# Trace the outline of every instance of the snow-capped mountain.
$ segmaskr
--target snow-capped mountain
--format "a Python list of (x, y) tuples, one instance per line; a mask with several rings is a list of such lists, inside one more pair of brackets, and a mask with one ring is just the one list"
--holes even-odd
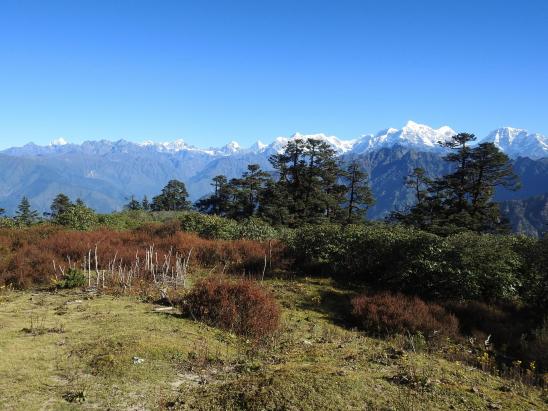
[(408, 121), (406, 125), (401, 129), (389, 128), (381, 131), (374, 135), (370, 134), (364, 135), (353, 145), (352, 152), (356, 154), (360, 154), (376, 150), (383, 147), (392, 147), (397, 145), (413, 149), (430, 151), (440, 149), (438, 142), (447, 140), (457, 132), (447, 126), (445, 126), (435, 129), (428, 126), (416, 123), (412, 121)]
[(297, 132), (290, 137), (278, 137), (269, 145), (264, 146), (261, 150), (263, 152), (267, 151), (270, 152), (281, 152), (289, 141), (313, 139), (323, 141), (331, 145), (331, 147), (335, 150), (337, 154), (344, 154), (352, 150), (356, 140), (342, 140), (334, 136), (329, 136), (323, 133), (315, 134), (302, 134)]
[(492, 142), (502, 151), (506, 153), (510, 157), (514, 158), (519, 157), (528, 157), (532, 159), (536, 159), (544, 157), (548, 157), (548, 137), (537, 133), (530, 133), (526, 130), (516, 128), (506, 127), (495, 130), (488, 135), (482, 142)]
[[(72, 153), (93, 154), (155, 152), (170, 155), (195, 154), (213, 158), (251, 154), (269, 155), (281, 151), (289, 141), (315, 139), (328, 142), (339, 155), (348, 154), (360, 155), (387, 147), (399, 146), (420, 151), (431, 151), (438, 152), (443, 150), (437, 142), (447, 140), (457, 132), (446, 125), (436, 129), (409, 120), (402, 129), (388, 128), (373, 134), (366, 134), (354, 139), (344, 140), (332, 135), (296, 133), (289, 137), (282, 136), (276, 138), (269, 145), (258, 141), (249, 148), (244, 148), (235, 140), (219, 148), (199, 148), (180, 139), (168, 142), (145, 141), (141, 143), (135, 143), (123, 140), (113, 142), (107, 140), (87, 141), (79, 145), (70, 143), (62, 138), (55, 140), (48, 145), (42, 146), (30, 143), (22, 147), (16, 147), (4, 150), (3, 154), (18, 156), (37, 156), (58, 155)], [(512, 158), (525, 157), (536, 159), (548, 156), (548, 137), (521, 129), (507, 127), (496, 129), (479, 142), (492, 142)]]

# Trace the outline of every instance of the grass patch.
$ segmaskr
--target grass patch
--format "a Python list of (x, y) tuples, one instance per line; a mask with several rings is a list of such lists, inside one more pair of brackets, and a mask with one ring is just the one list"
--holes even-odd
[[(210, 410), (267, 409), (307, 410), (372, 409), (384, 410), (395, 409), (485, 409), (491, 406), (515, 410), (543, 409), (547, 407), (546, 395), (539, 389), (497, 377), (431, 352), (413, 352), (397, 339), (376, 339), (348, 327), (342, 315), (351, 294), (334, 286), (329, 280), (319, 279), (265, 280), (282, 305), (281, 329), (259, 346), (233, 334), (183, 317), (177, 312), (154, 312), (154, 305), (131, 297), (98, 296), (93, 299), (77, 290), (63, 290), (57, 293), (4, 291), (0, 296), (0, 387), (1, 409), (196, 409)], [(23, 328), (47, 330), (43, 332), (26, 332)], [(52, 332), (62, 326), (63, 332)]]

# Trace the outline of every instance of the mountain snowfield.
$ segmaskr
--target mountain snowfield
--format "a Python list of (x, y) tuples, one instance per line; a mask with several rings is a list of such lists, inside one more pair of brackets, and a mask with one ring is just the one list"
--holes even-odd
[[(86, 141), (80, 145), (68, 143), (65, 139), (61, 138), (53, 141), (47, 146), (40, 146), (30, 143), (22, 147), (16, 147), (5, 150), (1, 153), (12, 155), (22, 155), (26, 156), (60, 154), (80, 152), (97, 154), (110, 152), (127, 153), (143, 150), (169, 154), (174, 154), (182, 152), (192, 152), (214, 157), (231, 156), (241, 154), (271, 154), (282, 151), (285, 145), (291, 140), (304, 139), (318, 139), (329, 143), (339, 155), (346, 154), (362, 154), (388, 147), (400, 146), (421, 151), (443, 151), (437, 142), (449, 140), (457, 132), (448, 126), (444, 126), (436, 129), (429, 126), (409, 121), (401, 129), (391, 128), (382, 130), (375, 134), (365, 134), (356, 139), (344, 140), (334, 136), (321, 133), (317, 134), (304, 134), (296, 133), (289, 137), (277, 137), (270, 145), (258, 141), (249, 148), (243, 148), (238, 142), (233, 141), (220, 148), (211, 147), (207, 148), (199, 148), (189, 144), (181, 139), (169, 142), (161, 142), (147, 141), (140, 143), (134, 143), (123, 140), (113, 142), (105, 140), (95, 141)], [(526, 130), (509, 127), (503, 127), (495, 130), (478, 142), (491, 142), (512, 158), (525, 157), (536, 159), (548, 157), (548, 137), (537, 133), (530, 133)]]
[[(447, 126), (443, 126), (437, 129), (409, 120), (402, 129), (390, 128), (382, 130), (375, 134), (365, 134), (356, 139), (344, 140), (321, 133), (315, 134), (302, 134), (297, 132), (290, 137), (278, 137), (270, 144), (265, 144), (260, 141), (248, 148), (242, 148), (237, 142), (233, 141), (221, 148), (200, 149), (187, 144), (182, 140), (177, 140), (173, 142), (157, 143), (149, 141), (137, 145), (146, 147), (150, 145), (163, 152), (176, 152), (186, 150), (195, 150), (211, 155), (231, 155), (239, 153), (248, 153), (281, 152), (287, 143), (292, 140), (305, 139), (316, 139), (324, 141), (330, 144), (338, 154), (361, 154), (377, 150), (384, 147), (393, 147), (397, 145), (422, 151), (443, 151), (438, 142), (448, 140), (458, 132)], [(492, 142), (512, 158), (525, 157), (536, 159), (548, 156), (548, 137), (537, 133), (531, 134), (526, 130), (508, 127), (496, 129), (479, 142)]]
[(548, 137), (537, 133), (531, 134), (527, 130), (508, 127), (496, 129), (488, 135), (482, 142), (492, 142), (502, 151), (512, 158), (525, 157), (536, 159), (548, 156)]

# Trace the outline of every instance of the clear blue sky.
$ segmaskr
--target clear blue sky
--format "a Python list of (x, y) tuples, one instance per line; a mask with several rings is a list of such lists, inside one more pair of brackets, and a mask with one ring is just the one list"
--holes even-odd
[(409, 119), (434, 126), (449, 125), (458, 130), (470, 131), (482, 136), (495, 127), (510, 125), (548, 134), (548, 0), (406, 1), (329, 1), (313, 0), (195, 1), (3, 0), (0, 4), (0, 149), (29, 142), (46, 143), (61, 136), (74, 143), (88, 139), (171, 140), (179, 137), (199, 146), (220, 145), (234, 138), (245, 145), (298, 131), (331, 133), (345, 139), (390, 126), (400, 127)]

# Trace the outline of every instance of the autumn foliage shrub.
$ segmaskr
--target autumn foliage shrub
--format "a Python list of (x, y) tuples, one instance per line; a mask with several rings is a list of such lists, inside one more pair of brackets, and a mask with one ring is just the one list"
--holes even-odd
[[(46, 226), (26, 229), (8, 229), (0, 230), (0, 284), (11, 284), (22, 289), (34, 285), (48, 285), (54, 274), (54, 262), (57, 267), (64, 265), (67, 270), (69, 259), (73, 267), (83, 269), (84, 258), (89, 256), (91, 250), (93, 260), (91, 269), (95, 268), (94, 254), (97, 247), (98, 269), (107, 269), (110, 262), (116, 259), (116, 266), (131, 266), (138, 258), (144, 262), (146, 250), (153, 246), (159, 265), (163, 264), (165, 256), (169, 254), (190, 255), (190, 264), (195, 267), (220, 268), (227, 272), (238, 274), (261, 274), (264, 266), (265, 255), (272, 259), (272, 267), (283, 257), (283, 245), (277, 241), (263, 242), (248, 240), (211, 240), (200, 237), (196, 234), (179, 231), (172, 222), (167, 224), (153, 224), (131, 231), (117, 231), (106, 229), (82, 232)], [(170, 264), (174, 264), (173, 257)]]
[(399, 293), (395, 294), (386, 292), (372, 295), (364, 294), (352, 298), (352, 314), (358, 325), (365, 329), (383, 334), (411, 332), (411, 333), (420, 332), (427, 336), (437, 333), (448, 336), (454, 336), (458, 334), (459, 326), (457, 318), (449, 313), (440, 305), (426, 302), (417, 297), (407, 296)]
[(278, 328), (280, 320), (280, 308), (275, 298), (256, 282), (245, 279), (232, 280), (222, 277), (210, 277), (197, 283), (182, 302), (182, 310), (192, 317), (213, 326), (228, 330), (240, 335), (258, 338), (271, 334)]

